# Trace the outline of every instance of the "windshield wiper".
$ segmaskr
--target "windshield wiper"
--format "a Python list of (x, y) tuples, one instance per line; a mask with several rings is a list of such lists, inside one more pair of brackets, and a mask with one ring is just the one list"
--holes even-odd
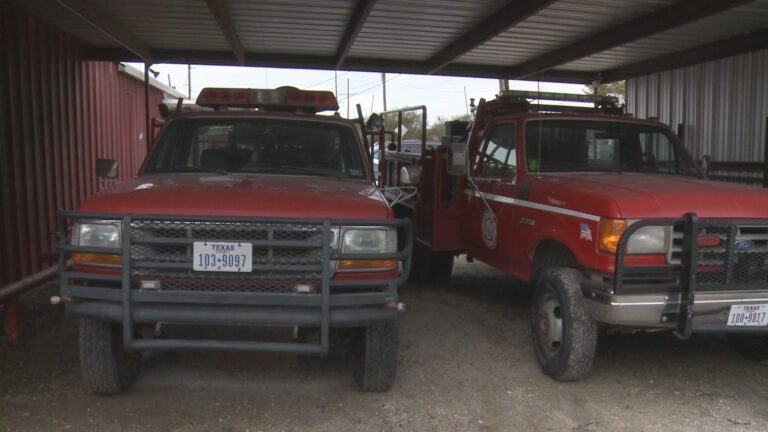
[(213, 168), (203, 167), (187, 167), (171, 168), (155, 169), (150, 172), (165, 173), (212, 173), (222, 175), (227, 175), (228, 173), (226, 170)]
[(255, 168), (244, 172), (259, 173), (290, 174), (303, 174), (322, 177), (333, 177), (338, 178), (342, 176), (338, 175), (330, 175), (326, 172), (304, 167), (289, 165), (281, 165), (277, 167), (271, 167)]
[(590, 170), (591, 170), (599, 172), (608, 172), (622, 174), (624, 171), (620, 169), (615, 168), (603, 167), (591, 167)]

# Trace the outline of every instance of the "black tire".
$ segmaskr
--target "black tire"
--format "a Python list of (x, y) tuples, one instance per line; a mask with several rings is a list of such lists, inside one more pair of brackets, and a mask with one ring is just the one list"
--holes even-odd
[(546, 245), (542, 247), (540, 251), (538, 249), (532, 264), (532, 275), (531, 280), (534, 286), (546, 270), (556, 267), (578, 268), (579, 264), (571, 252), (566, 247), (556, 245)]
[(430, 257), (431, 271), (430, 281), (436, 285), (444, 286), (449, 283), (451, 277), (454, 261), (454, 254), (451, 252), (432, 252)]
[(389, 390), (394, 383), (397, 368), (398, 348), (398, 336), (397, 325), (394, 321), (386, 323), (367, 326), (362, 331), (362, 336), (358, 348), (359, 349), (354, 371), (354, 379), (362, 390), (368, 392), (384, 392)]
[(733, 350), (748, 359), (761, 362), (768, 360), (768, 335), (762, 334), (728, 334), (728, 341)]
[(87, 390), (96, 395), (112, 395), (120, 393), (131, 386), (135, 381), (139, 372), (140, 356), (136, 354), (131, 354), (124, 351), (122, 341), (121, 326), (106, 322), (82, 318), (80, 324), (79, 345), (81, 369), (84, 383)]
[(424, 285), (429, 283), (430, 281), (432, 271), (431, 252), (428, 248), (420, 244), (415, 243), (413, 248), (412, 265), (410, 273), (408, 278), (408, 282), (413, 285)]
[(597, 341), (597, 327), (590, 315), (582, 296), (581, 289), (582, 275), (577, 269), (559, 268), (548, 269), (540, 277), (533, 294), (532, 333), (536, 355), (544, 373), (559, 381), (574, 381), (585, 377), (591, 369), (596, 351)]

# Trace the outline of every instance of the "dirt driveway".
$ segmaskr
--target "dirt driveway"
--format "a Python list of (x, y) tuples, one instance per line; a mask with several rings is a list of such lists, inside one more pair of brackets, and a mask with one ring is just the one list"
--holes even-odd
[(85, 431), (184, 431), (379, 430), (658, 431), (768, 431), (768, 367), (739, 357), (721, 339), (701, 335), (684, 344), (666, 333), (601, 337), (594, 372), (583, 382), (558, 384), (540, 373), (529, 342), (528, 311), (529, 293), (492, 269), (460, 260), (450, 287), (418, 289), (404, 286), (402, 300), (408, 306), (400, 324), (401, 348), (398, 380), (393, 390), (385, 394), (363, 394), (356, 389), (343, 359), (256, 358), (229, 355), (214, 357), (159, 355), (146, 359), (140, 380), (128, 394), (101, 399), (84, 393), (79, 379), (76, 322), (45, 302), (52, 291), (41, 290), (25, 299), (25, 340), (16, 346), (0, 345), (0, 431), (62, 430)]

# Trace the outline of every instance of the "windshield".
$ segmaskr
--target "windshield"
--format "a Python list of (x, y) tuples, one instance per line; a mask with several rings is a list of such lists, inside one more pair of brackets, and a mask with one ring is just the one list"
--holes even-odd
[(162, 134), (144, 170), (145, 173), (176, 172), (251, 173), (303, 175), (343, 178), (365, 179), (366, 175), (359, 146), (355, 138), (353, 128), (317, 122), (265, 119), (207, 119), (178, 119), (169, 123)]
[(529, 172), (635, 172), (688, 175), (700, 177), (700, 173), (686, 152), (676, 144), (667, 129), (650, 125), (625, 122), (558, 119), (527, 121), (526, 126), (526, 159)]

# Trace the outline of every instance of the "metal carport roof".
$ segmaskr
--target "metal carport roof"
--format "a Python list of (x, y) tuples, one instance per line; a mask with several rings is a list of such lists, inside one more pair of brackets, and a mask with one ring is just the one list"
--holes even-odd
[(96, 60), (142, 60), (152, 63), (193, 63), (417, 73), (572, 82), (612, 81), (768, 48), (768, 0), (360, 0), (131, 0), (6, 0), (74, 36), (84, 44), (86, 57)]

